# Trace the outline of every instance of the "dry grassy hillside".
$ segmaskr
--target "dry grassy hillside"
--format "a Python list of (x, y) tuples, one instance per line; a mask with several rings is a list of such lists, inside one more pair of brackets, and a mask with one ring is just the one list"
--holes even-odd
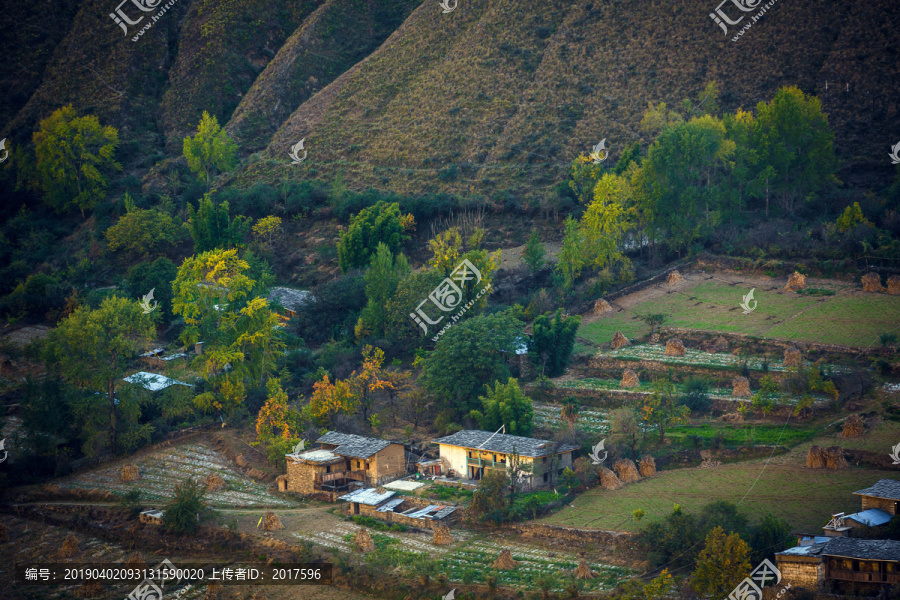
[(381, 48), (303, 105), (287, 121), (243, 182), (280, 178), (290, 145), (305, 137), (310, 159), (293, 171), (297, 177), (330, 176), (341, 170), (354, 187), (382, 187), (410, 193), (443, 190), (462, 194), (476, 192), (489, 197), (500, 191), (521, 199), (562, 180), (570, 160), (606, 137), (615, 161), (625, 147), (642, 137), (638, 127), (646, 103), (664, 101), (673, 106), (698, 93), (708, 79), (720, 81), (722, 109), (749, 108), (771, 97), (780, 86), (792, 84), (820, 96), (834, 129), (846, 176), (869, 169), (888, 179), (892, 174), (883, 156), (893, 142), (881, 133), (900, 116), (893, 92), (900, 80), (891, 39), (900, 22), (900, 6), (892, 2), (828, 4), (806, 0), (778, 3), (735, 44), (707, 17), (715, 5), (705, 1), (576, 2), (508, 0), (461, 0), (458, 9), (445, 15), (435, 3), (423, 3)]

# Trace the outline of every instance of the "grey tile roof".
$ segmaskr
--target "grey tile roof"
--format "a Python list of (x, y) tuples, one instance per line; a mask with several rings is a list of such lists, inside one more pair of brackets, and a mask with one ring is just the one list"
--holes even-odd
[(287, 310), (296, 311), (312, 299), (312, 295), (309, 291), (299, 290), (283, 287), (275, 287), (270, 290), (267, 300), (271, 302), (276, 302)]
[(383, 440), (338, 432), (330, 431), (316, 441), (321, 444), (337, 445), (332, 451), (336, 454), (357, 458), (366, 459), (389, 446), (392, 442)]
[(872, 486), (868, 488), (854, 492), (854, 494), (859, 495), (870, 496), (887, 499), (900, 500), (900, 480), (886, 479), (881, 479)]
[[(463, 430), (448, 436), (433, 440), (433, 443), (451, 445), (507, 454), (517, 451), (521, 456), (538, 457), (549, 455), (555, 442), (539, 439), (475, 430)], [(560, 443), (557, 449), (557, 453), (578, 449), (577, 445)]]
[(890, 540), (874, 540), (840, 537), (836, 537), (825, 544), (820, 552), (820, 555), (860, 559), (877, 560), (900, 561), (900, 541)]

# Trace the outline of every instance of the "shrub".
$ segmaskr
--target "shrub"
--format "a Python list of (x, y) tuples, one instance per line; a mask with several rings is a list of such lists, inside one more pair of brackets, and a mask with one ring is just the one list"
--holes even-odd
[(709, 396), (709, 384), (704, 378), (691, 377), (683, 383), (684, 393), (681, 397), (681, 402), (689, 408), (692, 412), (701, 413), (705, 413), (709, 411), (711, 407), (711, 400)]
[(193, 533), (199, 525), (199, 515), (207, 509), (203, 498), (207, 489), (192, 477), (175, 486), (175, 498), (164, 507), (163, 524), (166, 529), (180, 533)]

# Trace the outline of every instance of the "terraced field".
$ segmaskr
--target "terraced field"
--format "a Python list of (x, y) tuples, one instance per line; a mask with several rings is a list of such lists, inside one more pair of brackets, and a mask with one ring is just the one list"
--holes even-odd
[[(881, 333), (898, 330), (900, 319), (900, 296), (859, 292), (855, 286), (824, 280), (808, 280), (808, 287), (833, 292), (833, 295), (818, 296), (797, 294), (783, 290), (785, 280), (737, 275), (709, 275), (702, 273), (684, 273), (686, 282), (672, 289), (659, 286), (640, 291), (615, 301), (623, 310), (600, 316), (584, 318), (578, 332), (579, 338), (596, 345), (608, 343), (617, 330), (630, 338), (645, 336), (650, 329), (638, 316), (656, 313), (668, 315), (664, 326), (713, 331), (740, 333), (777, 339), (865, 347), (876, 344)], [(741, 298), (753, 288), (757, 308), (749, 314), (743, 314), (739, 306)], [(583, 342), (576, 345), (576, 352), (584, 354), (596, 351)]]
[(173, 495), (174, 486), (190, 476), (204, 481), (207, 476), (214, 473), (222, 477), (226, 485), (222, 490), (208, 493), (206, 499), (212, 507), (295, 507), (296, 503), (288, 499), (274, 495), (266, 487), (234, 471), (226, 457), (204, 445), (196, 443), (169, 448), (143, 456), (130, 462), (139, 466), (142, 479), (131, 482), (121, 482), (121, 464), (105, 467), (54, 482), (62, 488), (79, 489), (97, 489), (122, 494), (134, 489), (141, 490), (143, 503), (168, 501)]
[[(601, 411), (583, 409), (578, 413), (575, 428), (586, 433), (595, 434), (608, 434), (610, 425), (608, 415)], [(560, 418), (561, 407), (550, 404), (534, 403), (534, 426), (539, 429), (556, 430), (562, 428), (564, 424)]]

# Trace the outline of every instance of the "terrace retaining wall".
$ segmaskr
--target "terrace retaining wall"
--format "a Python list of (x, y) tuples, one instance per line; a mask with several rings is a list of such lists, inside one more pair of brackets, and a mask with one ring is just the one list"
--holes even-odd
[(600, 547), (614, 547), (617, 551), (626, 552), (635, 552), (633, 534), (626, 532), (599, 530), (581, 529), (528, 522), (510, 525), (511, 529), (526, 539), (535, 538), (553, 540), (558, 543), (570, 546), (578, 547), (586, 544), (590, 544)]

